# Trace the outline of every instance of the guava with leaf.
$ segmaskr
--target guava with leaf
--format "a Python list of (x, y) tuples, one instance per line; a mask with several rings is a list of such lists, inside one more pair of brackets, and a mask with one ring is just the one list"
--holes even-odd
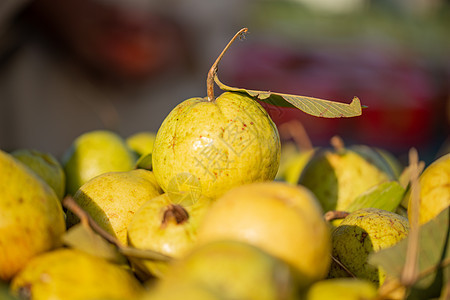
[[(165, 119), (157, 132), (152, 157), (152, 167), (159, 184), (165, 192), (170, 181), (180, 174), (190, 174), (198, 179), (202, 192), (206, 197), (217, 198), (232, 188), (248, 183), (274, 180), (276, 176), (280, 161), (280, 137), (276, 126), (268, 113), (259, 102), (264, 101), (291, 107), (296, 107), (317, 116), (326, 117), (341, 117), (361, 114), (361, 106), (357, 98), (350, 105), (340, 104), (318, 99), (298, 96), (228, 87), (220, 82), (217, 77), (218, 63), (232, 42), (242, 33), (247, 32), (245, 27), (239, 31), (228, 44), (210, 69), (207, 78), (207, 97), (196, 97), (185, 100), (176, 106)], [(214, 81), (224, 92), (216, 98), (214, 94)]]

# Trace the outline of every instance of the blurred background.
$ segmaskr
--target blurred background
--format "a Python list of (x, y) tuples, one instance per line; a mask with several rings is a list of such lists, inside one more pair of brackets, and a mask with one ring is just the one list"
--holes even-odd
[(311, 117), (298, 110), (263, 104), (279, 127), (293, 120), (301, 122), (313, 146), (328, 146), (331, 136), (340, 135), (346, 144), (364, 144), (384, 148), (404, 159), (412, 146), (418, 149), (420, 158), (428, 162), (449, 150), (450, 118), (450, 2), (442, 0), (231, 0), (224, 1), (180, 0), (155, 1), (148, 0), (3, 0), (0, 4), (0, 149), (9, 151), (21, 148), (33, 148), (60, 156), (81, 133), (96, 129), (110, 129), (126, 137), (140, 131), (155, 131), (173, 107), (187, 98), (206, 96), (206, 75), (212, 63), (232, 36), (242, 27), (250, 28), (245, 41), (235, 42), (220, 64), (219, 77), (225, 84), (238, 87), (302, 95), (349, 103), (356, 95), (366, 107), (360, 117), (345, 119), (326, 119)]

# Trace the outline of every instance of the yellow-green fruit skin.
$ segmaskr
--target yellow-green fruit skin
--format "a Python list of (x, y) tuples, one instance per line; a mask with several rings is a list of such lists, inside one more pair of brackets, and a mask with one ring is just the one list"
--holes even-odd
[(156, 134), (152, 132), (144, 131), (133, 134), (126, 139), (126, 143), (130, 149), (131, 149), (136, 152), (139, 156), (146, 155), (150, 153), (152, 153), (155, 139), (156, 138)]
[(277, 128), (263, 107), (252, 98), (239, 93), (225, 92), (212, 102), (202, 98), (192, 98), (184, 101), (175, 107), (166, 118), (158, 130), (153, 150), (153, 170), (160, 185), (166, 192), (170, 181), (180, 174), (189, 173), (199, 179), (202, 194), (210, 198), (216, 198), (233, 187), (252, 182), (271, 180), (275, 178), (278, 169), (280, 158), (280, 140)]
[(48, 153), (44, 153), (37, 150), (27, 149), (18, 149), (11, 153), (15, 158), (19, 160), (30, 168), (44, 180), (49, 186), (53, 188), (55, 192), (59, 199), (63, 198), (65, 194), (65, 174), (62, 166), (56, 158), (52, 154)]
[[(151, 199), (160, 195), (162, 191), (157, 183), (153, 173), (150, 171), (142, 169), (137, 169), (125, 172), (110, 172), (99, 175), (86, 182), (75, 194), (73, 198), (81, 208), (87, 212), (101, 227), (111, 234), (119, 239), (123, 244), (127, 244), (127, 228), (132, 219), (142, 204)], [(67, 222), (69, 226), (73, 225), (79, 221), (74, 214), (69, 212), (67, 215)]]
[[(439, 158), (429, 165), (420, 176), (419, 180), (420, 186), (419, 224), (423, 224), (429, 221), (435, 217), (446, 208), (450, 205), (450, 153)], [(410, 207), (411, 195), (409, 190), (406, 196), (408, 207)], [(411, 210), (408, 210), (408, 215), (411, 219)]]
[[(386, 274), (380, 269), (368, 263), (368, 258), (369, 254), (394, 245), (407, 236), (409, 231), (409, 224), (407, 219), (395, 213), (375, 208), (364, 208), (351, 213), (332, 231), (332, 255), (339, 261), (353, 274), (358, 278), (369, 280), (377, 284), (382, 284)], [(331, 278), (346, 277), (351, 276), (347, 272), (336, 263), (332, 262), (329, 275)]]
[(395, 179), (393, 172), (389, 169), (379, 168), (381, 163), (383, 167), (390, 168), (380, 155), (375, 153), (378, 157), (379, 164), (367, 159), (356, 152), (348, 149), (343, 151), (338, 151), (326, 150), (318, 152), (315, 155), (305, 167), (299, 179), (298, 183), (304, 185), (315, 194), (322, 206), (324, 211), (337, 210), (345, 211), (347, 206), (360, 194), (377, 185), (386, 181)]
[(214, 202), (209, 209), (199, 227), (198, 234), (199, 244), (220, 239), (232, 239), (247, 242), (260, 248), (292, 265), (297, 271), (302, 282), (305, 286), (315, 281), (326, 277), (330, 264), (331, 245), (330, 230), (324, 219), (321, 207), (314, 195), (304, 187), (281, 182), (265, 182), (245, 185), (232, 189)]
[(65, 224), (64, 215), (60, 201), (52, 188), (26, 166), (9, 154), (0, 150), (0, 268), (0, 280), (8, 281), (27, 264), (30, 259), (39, 254), (59, 246), (61, 236), (65, 231)]
[(247, 243), (233, 240), (220, 240), (198, 246), (194, 248), (185, 256), (175, 261), (168, 270), (166, 277), (162, 279), (155, 288), (164, 290), (173, 288), (179, 285), (195, 285), (201, 288), (205, 288), (215, 294), (222, 295), (221, 299), (269, 300), (274, 299), (293, 300), (298, 287), (292, 272), (287, 264), (257, 247)]
[[(202, 197), (195, 203), (191, 205), (182, 207), (187, 214), (186, 219), (177, 220), (173, 217), (169, 217), (169, 212), (173, 212), (173, 204), (169, 194), (163, 194), (144, 203), (136, 213), (128, 227), (128, 243), (135, 248), (151, 250), (155, 251), (176, 259), (183, 256), (194, 246), (197, 239), (197, 229), (199, 224), (210, 205), (211, 201), (209, 198)], [(154, 275), (158, 277), (163, 277), (167, 267), (167, 263), (163, 261), (146, 261), (145, 264)]]
[(76, 138), (64, 155), (63, 160), (63, 165), (66, 176), (66, 183), (67, 193), (72, 195), (86, 182), (96, 176), (108, 172), (115, 172), (128, 171), (133, 169), (137, 158), (133, 151), (129, 149), (124, 140), (116, 133), (104, 130), (97, 130), (84, 133)]
[(377, 295), (377, 287), (371, 282), (366, 280), (355, 278), (336, 278), (332, 279), (322, 280), (313, 284), (307, 291), (305, 299), (308, 300), (366, 300), (375, 299)]
[(48, 252), (34, 258), (11, 282), (11, 289), (14, 294), (22, 296), (31, 295), (31, 297), (24, 299), (43, 300), (73, 300), (96, 299), (134, 299), (142, 294), (143, 288), (139, 282), (130, 271), (121, 266), (114, 264), (103, 259), (74, 249), (63, 248)]

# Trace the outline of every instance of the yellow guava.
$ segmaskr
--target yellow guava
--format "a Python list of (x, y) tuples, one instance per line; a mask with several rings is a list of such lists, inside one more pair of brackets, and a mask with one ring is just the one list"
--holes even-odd
[(181, 174), (190, 174), (198, 179), (202, 193), (207, 197), (216, 198), (231, 188), (248, 183), (273, 180), (278, 170), (280, 158), (280, 140), (277, 128), (266, 111), (255, 99), (237, 92), (225, 92), (215, 99), (210, 101), (206, 98), (192, 98), (184, 101), (175, 107), (164, 120), (157, 133), (153, 150), (152, 163), (156, 178), (163, 190), (167, 191), (171, 181)]
[(332, 254), (335, 259), (341, 263), (332, 262), (329, 275), (332, 278), (356, 276), (358, 278), (369, 280), (377, 284), (382, 284), (385, 278), (385, 272), (376, 266), (369, 264), (368, 260), (369, 254), (394, 245), (407, 236), (409, 231), (409, 224), (406, 218), (395, 213), (380, 209), (372, 208), (364, 208), (353, 212), (343, 219), (341, 223), (332, 231)]
[[(420, 186), (419, 224), (423, 224), (429, 221), (435, 217), (446, 208), (450, 205), (450, 153), (449, 153), (433, 161), (424, 171), (420, 176), (419, 180)], [(408, 202), (408, 207), (410, 207), (411, 195), (410, 189), (404, 199)], [(408, 216), (411, 217), (411, 210), (408, 209)]]
[[(127, 245), (127, 228), (137, 210), (147, 201), (161, 194), (162, 192), (152, 172), (144, 169), (138, 169), (124, 172), (110, 172), (104, 173), (93, 178), (80, 187), (73, 197), (79, 206), (84, 210), (104, 229), (111, 234), (119, 239), (123, 244)], [(70, 227), (80, 220), (73, 213), (67, 212), (67, 222)]]
[(66, 174), (66, 183), (67, 193), (72, 195), (86, 182), (96, 176), (108, 172), (119, 172), (133, 170), (137, 158), (133, 151), (128, 147), (123, 139), (117, 134), (113, 132), (104, 130), (96, 130), (94, 131), (86, 132), (75, 139), (72, 144), (63, 156), (63, 167)]
[(215, 201), (208, 210), (198, 229), (198, 240), (200, 244), (214, 240), (225, 239), (232, 239), (247, 242), (260, 248), (292, 265), (298, 273), (303, 285), (307, 285), (326, 276), (330, 265), (331, 255), (331, 245), (330, 230), (323, 217), (320, 205), (314, 195), (304, 187), (281, 182), (264, 182), (244, 185), (231, 190)]
[(102, 258), (91, 255), (78, 250), (67, 248), (62, 248), (56, 250), (47, 252), (40, 255), (31, 260), (25, 268), (15, 276), (11, 283), (11, 291), (22, 299), (45, 300), (51, 299), (58, 300), (103, 299), (135, 299), (143, 293), (143, 288), (131, 271), (119, 265), (117, 265)]
[[(211, 200), (203, 196), (196, 198), (190, 203), (177, 203), (171, 198), (171, 194), (165, 193), (144, 203), (136, 213), (128, 226), (128, 241), (131, 246), (140, 249), (152, 250), (176, 259), (180, 258), (184, 255), (195, 245), (197, 238), (197, 227), (210, 205)], [(158, 277), (163, 277), (167, 267), (167, 262), (163, 261), (144, 261), (145, 264), (152, 274)]]
[(64, 215), (61, 203), (53, 189), (41, 178), (29, 168), (11, 155), (0, 150), (0, 276), (0, 280), (8, 281), (30, 261), (36, 255), (60, 246), (60, 237), (66, 231)]

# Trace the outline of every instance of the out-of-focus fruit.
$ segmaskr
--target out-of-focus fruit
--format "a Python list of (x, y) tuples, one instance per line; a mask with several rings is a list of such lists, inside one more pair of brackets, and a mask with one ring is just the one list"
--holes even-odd
[[(420, 224), (424, 224), (436, 216), (450, 205), (450, 153), (437, 159), (433, 162), (424, 170), (419, 179), (420, 187), (419, 221)], [(405, 197), (405, 201), (410, 207), (411, 195), (410, 189)], [(408, 209), (408, 216), (411, 217), (411, 211)]]
[(281, 182), (265, 182), (245, 185), (233, 189), (215, 201), (209, 209), (199, 227), (198, 236), (199, 244), (215, 240), (226, 239), (231, 239), (248, 242), (287, 262), (296, 269), (303, 285), (307, 285), (326, 276), (330, 264), (331, 242), (329, 228), (322, 216), (322, 210), (317, 200), (311, 192), (302, 186), (294, 186), (290, 184)]
[[(131, 246), (141, 249), (152, 250), (177, 259), (182, 256), (193, 247), (197, 239), (197, 232), (198, 224), (202, 219), (210, 204), (210, 199), (203, 196), (200, 196), (190, 203), (174, 203), (169, 194), (165, 193), (144, 203), (136, 213), (133, 218), (128, 227), (128, 241)], [(167, 267), (167, 263), (163, 261), (144, 261), (147, 267), (156, 277), (163, 277)]]
[[(144, 169), (137, 169), (124, 172), (110, 172), (104, 173), (93, 178), (81, 186), (75, 194), (73, 198), (81, 208), (87, 212), (101, 227), (111, 234), (119, 239), (123, 244), (127, 244), (127, 228), (137, 210), (147, 201), (161, 194), (162, 192), (152, 172)], [(80, 220), (72, 213), (68, 211), (67, 218), (67, 222), (69, 226), (73, 225)]]
[(144, 131), (140, 132), (138, 132), (128, 137), (125, 141), (129, 148), (136, 152), (139, 156), (146, 155), (152, 153), (155, 139), (156, 138), (156, 134), (152, 132)]
[(313, 284), (308, 290), (306, 294), (306, 300), (360, 300), (364, 299), (366, 300), (375, 299), (377, 292), (377, 287), (371, 282), (366, 280), (355, 278), (335, 278), (333, 279), (322, 280)]
[(385, 160), (375, 151), (371, 148), (366, 146), (355, 146), (346, 148), (338, 146), (332, 149), (322, 149), (316, 152), (304, 168), (298, 183), (304, 185), (315, 194), (322, 206), (324, 211), (337, 210), (345, 211), (346, 208), (357, 196), (380, 183), (395, 179), (395, 175)]
[(137, 158), (133, 151), (129, 149), (124, 140), (117, 134), (109, 131), (101, 130), (95, 130), (83, 134), (76, 138), (64, 155), (62, 162), (66, 176), (66, 183), (67, 193), (72, 195), (86, 182), (96, 176), (108, 172), (115, 172), (128, 171), (133, 169)]
[(142, 286), (130, 271), (119, 265), (114, 264), (103, 259), (80, 251), (72, 249), (64, 248), (48, 252), (36, 257), (19, 273), (14, 278), (11, 283), (11, 290), (22, 299), (44, 300), (52, 299), (57, 300), (104, 299), (134, 299), (140, 295), (143, 291)]
[(62, 166), (56, 158), (52, 154), (30, 149), (19, 149), (12, 152), (11, 153), (15, 158), (19, 160), (30, 168), (44, 180), (55, 192), (59, 199), (63, 198), (65, 194), (65, 188), (66, 180), (64, 171)]
[(184, 257), (174, 262), (168, 270), (166, 277), (161, 280), (157, 289), (169, 289), (180, 284), (193, 284), (206, 289), (222, 296), (221, 298), (230, 299), (261, 300), (268, 299), (295, 299), (298, 287), (290, 267), (282, 261), (247, 243), (228, 240), (223, 240), (204, 244), (195, 248)]
[(65, 231), (64, 215), (60, 201), (53, 190), (48, 184), (29, 168), (9, 154), (0, 150), (0, 268), (0, 280), (8, 281), (30, 261), (34, 256), (54, 248), (60, 245), (60, 237)]
[(358, 278), (369, 280), (377, 284), (382, 284), (386, 274), (379, 268), (368, 263), (368, 258), (369, 254), (375, 251), (393, 246), (408, 235), (409, 228), (409, 224), (407, 219), (395, 213), (375, 208), (365, 208), (356, 211), (348, 215), (332, 232), (332, 244), (333, 248), (332, 253), (333, 257), (341, 263), (346, 269), (337, 263), (333, 261), (331, 265), (329, 276), (333, 278), (352, 276), (346, 270)]

